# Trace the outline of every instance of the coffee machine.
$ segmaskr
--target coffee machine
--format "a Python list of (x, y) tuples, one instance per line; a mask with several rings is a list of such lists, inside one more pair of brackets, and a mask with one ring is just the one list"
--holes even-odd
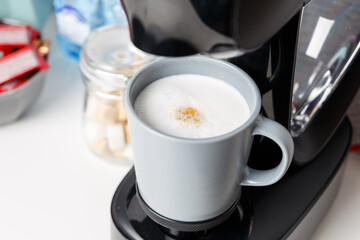
[[(113, 239), (276, 239), (309, 239), (335, 198), (342, 177), (344, 162), (351, 140), (351, 127), (345, 113), (359, 87), (360, 65), (360, 2), (356, 0), (342, 0), (338, 1), (322, 0), (269, 1), (217, 0), (121, 0), (128, 18), (132, 42), (139, 49), (156, 55), (173, 57), (200, 54), (229, 61), (245, 71), (253, 78), (261, 92), (263, 101), (262, 114), (277, 121), (289, 130), (295, 143), (295, 151), (292, 165), (285, 176), (276, 184), (265, 187), (243, 187), (241, 198), (230, 215), (225, 212), (216, 226), (206, 227), (207, 222), (195, 223), (173, 221), (156, 213), (143, 204), (136, 188), (136, 177), (133, 168), (123, 180), (116, 191), (111, 206), (111, 211), (113, 226)], [(281, 153), (273, 142), (266, 138), (255, 137), (252, 151), (250, 155), (249, 165), (256, 169), (270, 169), (278, 164), (276, 160)]]

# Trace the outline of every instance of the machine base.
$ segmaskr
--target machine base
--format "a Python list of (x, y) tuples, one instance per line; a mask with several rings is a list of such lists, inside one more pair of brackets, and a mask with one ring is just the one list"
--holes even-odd
[(111, 212), (113, 223), (112, 240), (123, 239), (154, 239), (158, 240), (165, 239), (201, 239), (205, 240), (216, 239), (247, 239), (260, 240), (265, 239), (269, 240), (288, 239), (309, 239), (331, 205), (338, 190), (342, 177), (344, 160), (350, 145), (352, 130), (349, 122), (346, 118), (326, 146), (313, 161), (305, 166), (292, 166), (283, 179), (273, 185), (265, 187), (243, 187), (241, 199), (237, 209), (231, 217), (220, 225), (205, 231), (197, 232), (180, 232), (175, 229), (166, 229), (160, 226), (147, 216), (140, 206), (136, 196), (135, 181), (135, 173), (132, 169), (120, 184), (114, 196), (111, 206)]
[(138, 189), (137, 184), (135, 184), (136, 188), (136, 195), (137, 201), (147, 216), (151, 218), (155, 222), (159, 224), (165, 228), (162, 229), (171, 229), (171, 231), (165, 231), (168, 232), (175, 232), (172, 230), (187, 232), (199, 232), (210, 229), (222, 224), (225, 221), (232, 216), (235, 211), (238, 210), (238, 214), (241, 218), (235, 217), (241, 221), (242, 221), (243, 216), (242, 212), (242, 208), (240, 206), (244, 206), (243, 204), (239, 206), (239, 197), (237, 199), (229, 209), (220, 215), (214, 218), (205, 221), (195, 222), (186, 222), (176, 221), (165, 217), (152, 210), (143, 199)]

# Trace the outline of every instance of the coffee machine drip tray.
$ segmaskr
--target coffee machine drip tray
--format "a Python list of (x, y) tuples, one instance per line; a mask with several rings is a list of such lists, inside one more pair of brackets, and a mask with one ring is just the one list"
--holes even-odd
[(143, 239), (147, 240), (176, 239), (199, 239), (203, 240), (220, 239), (250, 239), (254, 240), (261, 239), (273, 240), (284, 239), (309, 239), (318, 224), (327, 211), (336, 195), (342, 175), (343, 163), (349, 148), (351, 137), (351, 127), (349, 122), (346, 118), (323, 150), (313, 161), (305, 166), (292, 166), (283, 179), (273, 185), (265, 187), (243, 187), (240, 201), (234, 213), (224, 222), (217, 226), (207, 230), (196, 232), (183, 232), (162, 227), (149, 218), (140, 205), (137, 197), (135, 184), (136, 180), (134, 169), (131, 170), (120, 184), (114, 196), (111, 206), (111, 211), (113, 226), (112, 239)]
[[(151, 209), (146, 203), (141, 196), (139, 192), (137, 184), (136, 185), (136, 192), (137, 202), (144, 211), (147, 216), (154, 221), (162, 226), (166, 233), (171, 233), (171, 235), (175, 235), (175, 228), (178, 234), (185, 235), (181, 232), (195, 232), (199, 233), (205, 230), (213, 229), (214, 227), (218, 226), (228, 219), (232, 216), (234, 212), (238, 212), (238, 218), (242, 223), (244, 218), (243, 209), (250, 209), (247, 207), (243, 207), (249, 205), (244, 203), (239, 205), (239, 197), (228, 210), (222, 213), (221, 215), (209, 220), (200, 222), (184, 222), (172, 220), (162, 216)], [(239, 226), (239, 223), (236, 224)], [(131, 170), (134, 171), (134, 169)]]
[(232, 236), (238, 236), (235, 238), (228, 238), (231, 239), (246, 239), (249, 234), (252, 223), (252, 215), (250, 209), (249, 202), (246, 197), (242, 197), (241, 204), (238, 204), (233, 214), (223, 223), (213, 228), (202, 231), (190, 232), (178, 231), (175, 229), (166, 228), (158, 224), (149, 217), (143, 210), (136, 194), (135, 179), (135, 173), (133, 168), (131, 170), (122, 182), (117, 191), (114, 198), (117, 204), (113, 203), (112, 207), (116, 207), (116, 211), (112, 211), (113, 219), (119, 220), (119, 225), (124, 236), (127, 236), (131, 239), (152, 239), (156, 240), (165, 239), (221, 239), (224, 235), (226, 233)]

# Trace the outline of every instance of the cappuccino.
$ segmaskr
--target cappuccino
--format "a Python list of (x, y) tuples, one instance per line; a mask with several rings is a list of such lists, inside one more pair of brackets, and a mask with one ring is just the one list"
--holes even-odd
[(190, 74), (180, 74), (162, 78), (153, 82), (144, 88), (137, 97), (134, 104), (135, 111), (141, 119), (153, 128), (161, 132), (171, 135), (186, 138), (207, 138), (222, 135), (231, 131), (241, 126), (250, 116), (250, 110), (248, 105), (243, 96), (234, 87), (223, 81), (212, 77), (202, 75)]

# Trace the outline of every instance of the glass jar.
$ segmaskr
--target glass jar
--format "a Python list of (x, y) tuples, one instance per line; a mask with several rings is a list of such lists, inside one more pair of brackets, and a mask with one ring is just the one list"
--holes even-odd
[(103, 158), (111, 159), (120, 162), (129, 163), (132, 159), (132, 154), (126, 114), (124, 106), (124, 99), (126, 85), (129, 78), (140, 69), (155, 59), (153, 55), (146, 54), (133, 46), (130, 37), (128, 28), (122, 25), (109, 25), (99, 28), (90, 34), (83, 46), (80, 56), (80, 66), (82, 75), (86, 88), (83, 120), (84, 138), (88, 145), (95, 153)]

